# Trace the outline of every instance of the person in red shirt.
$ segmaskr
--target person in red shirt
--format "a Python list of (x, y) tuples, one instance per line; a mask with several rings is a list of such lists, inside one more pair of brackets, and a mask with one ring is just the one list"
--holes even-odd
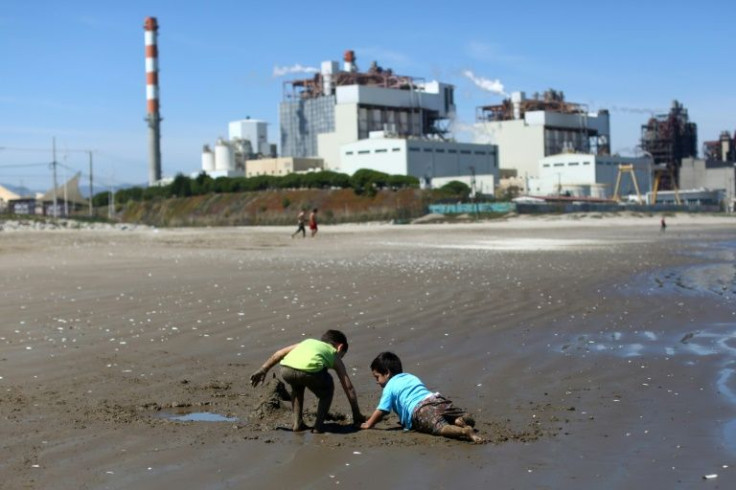
[(316, 217), (318, 210), (317, 208), (314, 208), (310, 214), (309, 219), (309, 226), (311, 233), (311, 237), (315, 236), (318, 230), (317, 219)]

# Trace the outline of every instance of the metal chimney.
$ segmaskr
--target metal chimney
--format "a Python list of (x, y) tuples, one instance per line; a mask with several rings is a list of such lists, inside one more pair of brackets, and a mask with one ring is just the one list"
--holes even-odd
[(149, 129), (149, 185), (153, 185), (161, 180), (160, 122), (159, 105), (158, 68), (158, 60), (157, 37), (158, 25), (155, 17), (146, 17), (144, 22), (145, 55), (146, 75), (147, 114), (146, 119)]

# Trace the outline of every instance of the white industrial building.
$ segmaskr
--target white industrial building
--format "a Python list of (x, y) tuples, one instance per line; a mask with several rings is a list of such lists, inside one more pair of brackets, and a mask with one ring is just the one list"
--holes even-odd
[(218, 138), (213, 150), (209, 145), (204, 144), (201, 156), (201, 171), (213, 178), (224, 177), (242, 177), (246, 175), (245, 162), (260, 157), (276, 157), (276, 146), (268, 142), (267, 123), (263, 121), (247, 118), (247, 119), (230, 122), (228, 126), (228, 139)]
[(647, 157), (625, 157), (579, 153), (562, 153), (541, 158), (538, 162), (538, 178), (529, 179), (529, 194), (541, 196), (554, 196), (563, 195), (604, 199), (610, 199), (614, 197), (617, 181), (619, 181), (618, 197), (633, 195), (639, 194), (643, 199), (652, 188), (651, 171), (651, 159)]
[(249, 141), (252, 153), (266, 157), (270, 157), (275, 156), (275, 150), (274, 146), (268, 142), (267, 122), (263, 121), (246, 118), (247, 119), (229, 122), (228, 130), (230, 141), (240, 140)]
[(246, 171), (245, 177), (253, 177), (262, 175), (279, 176), (284, 176), (291, 173), (302, 173), (314, 171), (321, 171), (323, 168), (323, 161), (318, 158), (307, 158), (280, 157), (276, 158), (266, 158), (246, 161), (245, 165)]
[(434, 81), (426, 82), (405, 76), (398, 76), (391, 71), (373, 64), (367, 72), (359, 72), (355, 63), (355, 54), (351, 51), (346, 51), (343, 69), (334, 61), (322, 62), (321, 71), (312, 78), (285, 82), (284, 98), (280, 106), (281, 155), (296, 157), (320, 157), (325, 161), (325, 169), (349, 173), (348, 169), (342, 167), (341, 146), (368, 139), (370, 132), (385, 130), (395, 134), (401, 138), (437, 136), (446, 132), (443, 126), (455, 112), (454, 86)]
[(394, 137), (382, 131), (370, 133), (370, 138), (343, 145), (340, 147), (341, 171), (351, 175), (358, 170), (365, 168), (382, 172), (392, 175), (408, 175), (417, 177), (424, 186), (439, 187), (452, 180), (462, 181), (478, 192), (484, 194), (492, 194), (498, 177), (498, 152), (496, 146), (425, 139), (410, 139)]
[(578, 152), (602, 155), (610, 153), (610, 124), (608, 111), (603, 110), (592, 113), (587, 111), (583, 105), (566, 102), (562, 92), (551, 90), (528, 99), (523, 92), (515, 92), (501, 104), (477, 108), (475, 131), (475, 142), (496, 144), (499, 152), (499, 165), (501, 169), (516, 169), (518, 177), (525, 179), (540, 176), (540, 158), (567, 152)]

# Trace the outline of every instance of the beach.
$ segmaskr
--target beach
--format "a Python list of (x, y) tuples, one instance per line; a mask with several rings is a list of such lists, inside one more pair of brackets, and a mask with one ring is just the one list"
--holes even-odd
[[(0, 443), (0, 488), (65, 489), (259, 488), (603, 488), (734, 488), (736, 473), (736, 219), (680, 214), (667, 217), (667, 230), (661, 232), (659, 216), (524, 216), (480, 223), (408, 225), (321, 225), (316, 238), (290, 238), (293, 227), (75, 229), (30, 230), (7, 227), (0, 234), (0, 413), (3, 437)], [(349, 406), (338, 382), (326, 434), (292, 433), (290, 404), (277, 396), (278, 368), (271, 370), (267, 385), (252, 389), (248, 377), (276, 350), (329, 329), (343, 330), (351, 345), (344, 359), (365, 415), (372, 413), (381, 394), (368, 365), (381, 350), (398, 353), (406, 370), (472, 413), (486, 444), (473, 444), (400, 430), (395, 414), (370, 431), (352, 429)], [(315, 397), (306, 393), (307, 423), (314, 419)]]

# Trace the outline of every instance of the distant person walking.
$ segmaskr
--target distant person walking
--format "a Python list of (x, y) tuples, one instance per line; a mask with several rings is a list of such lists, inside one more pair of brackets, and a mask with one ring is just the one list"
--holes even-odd
[(311, 232), (311, 236), (312, 238), (317, 234), (318, 228), (317, 219), (317, 215), (318, 209), (314, 208), (310, 214), (309, 219), (309, 227)]
[(293, 238), (301, 232), (302, 234), (302, 238), (305, 238), (306, 234), (305, 226), (306, 222), (306, 212), (303, 208), (299, 213), (297, 218), (297, 222), (298, 228), (291, 236)]
[(661, 232), (665, 232), (667, 227), (664, 215), (661, 219), (660, 224), (661, 224), (660, 229)]

